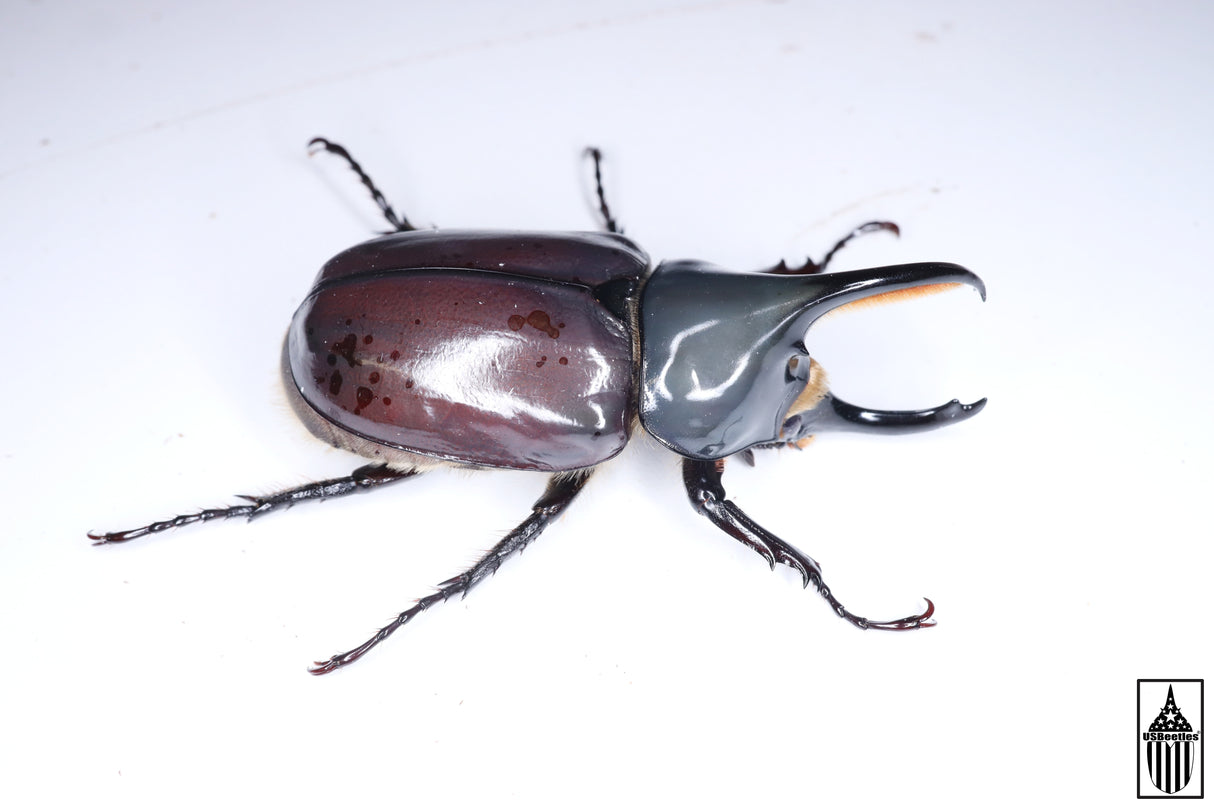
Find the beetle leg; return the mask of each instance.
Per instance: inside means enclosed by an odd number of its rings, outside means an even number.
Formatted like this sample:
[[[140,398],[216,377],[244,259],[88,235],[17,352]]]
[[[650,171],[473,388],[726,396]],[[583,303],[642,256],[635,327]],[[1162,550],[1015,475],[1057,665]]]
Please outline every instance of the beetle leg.
[[[724,465],[724,460],[708,461],[685,458],[683,462],[684,481],[693,506],[723,531],[762,555],[774,569],[775,561],[787,565],[800,573],[805,587],[812,584],[838,615],[861,629],[908,630],[934,626],[935,622],[930,619],[934,611],[934,604],[927,598],[927,608],[923,613],[891,621],[871,621],[848,611],[834,595],[823,580],[821,567],[810,557],[757,524],[731,501],[727,499],[721,481]]]
[[[598,148],[592,146],[585,149],[585,155],[591,158],[593,163],[597,198],[599,205],[599,211],[603,219],[604,228],[610,233],[623,233],[622,229],[612,216],[606,201],[603,187],[601,170],[602,154]]]
[[[831,260],[839,250],[856,237],[869,233],[883,230],[891,232],[896,236],[900,236],[900,229],[895,223],[886,221],[871,221],[857,227],[835,244],[826,254],[820,263],[816,263],[808,257],[803,265],[796,267],[789,267],[783,259],[774,266],[761,271],[769,274],[784,275],[816,274],[824,271]]]
[[[136,529],[106,533],[89,532],[88,536],[97,545],[123,542],[185,525],[235,517],[246,517],[250,520],[275,510],[288,508],[306,500],[331,498],[373,489],[420,474],[418,469],[398,470],[383,464],[369,464],[357,469],[349,476],[318,481],[263,496],[238,495],[249,503],[237,506],[209,509],[150,524]]]
[[[570,473],[559,473],[551,477],[544,493],[534,504],[531,516],[513,530],[469,569],[437,585],[436,592],[417,600],[413,606],[398,615],[395,619],[358,647],[324,661],[317,661],[308,671],[314,675],[326,674],[356,661],[418,615],[437,603],[444,602],[456,595],[465,596],[471,588],[495,572],[508,557],[522,550],[539,536],[542,531],[562,513],[584,486],[594,469],[590,468]]]
[[[412,231],[416,229],[405,216],[397,214],[381,192],[361,166],[350,154],[345,148],[322,137],[318,137],[311,140],[308,145],[310,154],[314,154],[317,147],[343,158],[368,190],[384,216],[392,226],[395,232],[403,232]]]

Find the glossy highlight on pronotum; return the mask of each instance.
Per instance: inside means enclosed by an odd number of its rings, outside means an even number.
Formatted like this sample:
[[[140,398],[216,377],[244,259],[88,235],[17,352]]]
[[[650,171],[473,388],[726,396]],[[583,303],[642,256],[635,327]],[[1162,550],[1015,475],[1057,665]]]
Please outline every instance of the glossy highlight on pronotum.
[[[681,458],[685,488],[695,511],[769,562],[793,568],[842,618],[859,628],[898,631],[931,627],[934,604],[905,618],[875,622],[847,610],[826,584],[817,561],[762,527],[726,497],[721,478],[729,457],[753,464],[756,451],[784,447],[802,448],[814,434],[840,430],[885,434],[923,431],[966,420],[980,411],[986,400],[911,410],[880,410],[861,407],[835,396],[805,342],[816,319],[845,307],[967,285],[986,297],[979,277],[955,264],[926,262],[826,274],[829,261],[852,239],[870,232],[900,232],[892,222],[867,222],[840,239],[821,261],[738,273],[698,260],[663,261],[654,268],[645,252],[622,233],[604,198],[599,150],[589,149],[603,231],[573,232],[418,229],[400,215],[344,147],[318,137],[309,146],[342,158],[368,189],[392,231],[341,252],[324,264],[290,324],[282,351],[284,385],[297,415],[317,438],[371,460],[345,477],[319,481],[263,496],[242,496],[243,504],[194,512],[127,531],[89,533],[96,544],[111,545],[184,525],[234,517],[256,517],[300,503],[382,488],[440,466],[539,471],[551,477],[530,515],[470,568],[445,581],[356,648],[313,665],[312,674],[328,673],[355,661],[429,607],[468,591],[537,537],[579,494],[597,467],[620,453],[637,425]]]

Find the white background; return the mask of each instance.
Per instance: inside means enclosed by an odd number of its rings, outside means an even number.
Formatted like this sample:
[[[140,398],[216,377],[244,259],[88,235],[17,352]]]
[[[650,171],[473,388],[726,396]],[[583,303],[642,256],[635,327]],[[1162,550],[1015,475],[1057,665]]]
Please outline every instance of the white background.
[[[0,341],[5,355],[0,444],[0,788],[10,806],[556,805],[915,805],[1134,804],[1136,678],[1212,676],[1210,593],[1214,227],[1214,11],[1208,3],[605,2],[601,3],[19,3],[0,8]],[[674,456],[641,439],[603,468],[566,517],[465,601],[436,608],[350,670],[314,679],[304,665],[348,648],[473,559],[526,514],[544,478],[520,473],[437,472],[387,491],[103,549],[85,536],[351,470],[360,461],[320,445],[296,426],[277,385],[278,350],[285,326],[323,260],[385,226],[350,172],[303,147],[317,134],[347,144],[399,207],[424,226],[594,229],[584,145],[606,149],[609,197],[627,231],[656,258],[697,257],[745,270],[819,254],[857,222],[896,219],[905,237],[869,236],[840,254],[836,269],[920,260],[958,261],[986,279],[990,301],[962,292],[828,320],[807,341],[843,397],[874,407],[917,407],[989,395],[987,411],[961,427],[909,438],[824,436],[806,453],[767,454],[753,471],[735,462],[724,479],[732,497],[761,522],[815,556],[845,604],[876,619],[904,615],[933,597],[940,625],[929,633],[861,633],[840,621],[786,569],[776,573],[689,509]]]

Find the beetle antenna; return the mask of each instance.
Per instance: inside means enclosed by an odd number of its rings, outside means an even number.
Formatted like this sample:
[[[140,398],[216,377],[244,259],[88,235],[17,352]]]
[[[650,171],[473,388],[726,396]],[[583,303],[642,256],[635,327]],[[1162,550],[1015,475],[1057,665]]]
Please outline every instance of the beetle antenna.
[[[796,267],[789,267],[783,259],[776,265],[762,271],[770,274],[785,275],[815,274],[824,272],[831,259],[849,242],[859,236],[873,232],[884,231],[892,232],[896,236],[900,236],[900,228],[896,223],[885,221],[870,221],[857,227],[837,242],[826,254],[820,263],[816,263],[808,257],[803,265]]]
[[[612,216],[606,201],[602,180],[601,164],[602,160],[602,152],[596,147],[591,146],[586,149],[584,154],[593,160],[596,191],[599,207],[599,211],[604,221],[604,226],[607,231],[613,233],[623,233],[622,229]]]
[[[349,166],[358,176],[363,185],[370,191],[372,197],[384,216],[392,226],[395,232],[404,232],[417,230],[404,215],[398,216],[383,194],[360,165],[350,154],[347,149],[322,137],[318,137],[311,140],[308,145],[310,155],[316,153],[317,147],[343,158]]]

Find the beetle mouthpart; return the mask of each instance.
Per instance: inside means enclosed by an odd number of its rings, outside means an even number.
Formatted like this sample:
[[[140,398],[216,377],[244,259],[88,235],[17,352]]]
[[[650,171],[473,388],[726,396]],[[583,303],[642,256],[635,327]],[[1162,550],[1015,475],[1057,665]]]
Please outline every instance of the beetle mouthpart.
[[[805,387],[789,407],[787,415],[789,417],[813,410],[823,399],[829,395],[829,385],[826,373],[820,364],[815,360],[811,358],[809,362],[808,378]]]

